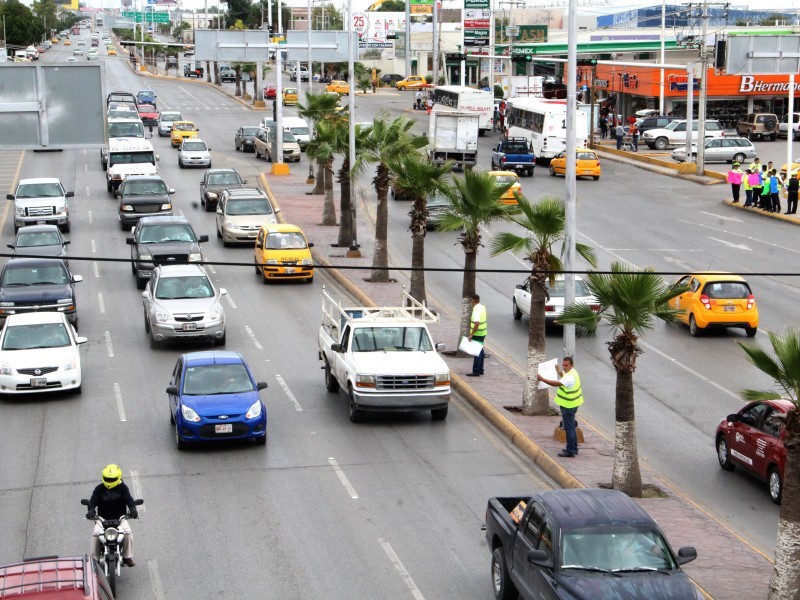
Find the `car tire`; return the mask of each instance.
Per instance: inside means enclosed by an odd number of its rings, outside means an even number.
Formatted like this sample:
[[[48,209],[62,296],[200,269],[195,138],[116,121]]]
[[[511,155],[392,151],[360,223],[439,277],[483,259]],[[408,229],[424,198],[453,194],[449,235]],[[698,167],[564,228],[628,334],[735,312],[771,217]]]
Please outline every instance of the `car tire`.
[[[207,168],[210,169],[212,168],[212,163],[213,162],[209,161]]]
[[[335,393],[339,392],[340,386],[338,381],[333,375],[328,360],[325,358],[323,358],[324,364],[324,371],[325,385],[328,392]]]
[[[108,181],[107,182],[107,190],[109,193],[113,192],[113,188],[112,184]]]
[[[308,284],[312,284],[314,279],[313,274],[312,276],[305,279],[304,282]]]
[[[735,469],[735,465],[730,461],[730,449],[724,436],[725,435],[719,435],[716,443],[717,455],[720,466],[723,470],[732,471]]]
[[[263,436],[259,436],[254,438],[254,444],[258,446],[265,446],[266,444],[267,438],[266,431]]]
[[[148,280],[145,278],[136,276],[136,285],[137,289],[141,290],[145,289]]]
[[[446,419],[448,412],[449,407],[445,406],[447,407],[436,409],[431,410],[432,419],[435,421],[441,421]]]
[[[175,418],[170,406],[169,416],[170,424],[174,426],[175,424],[176,426]]]
[[[733,162],[742,163],[744,162],[746,158],[744,154],[742,153],[738,153],[733,156]]]
[[[556,175],[556,173],[554,169],[551,164],[551,166],[549,168],[549,172],[551,176],[555,177]]]
[[[348,387],[348,414],[349,418],[352,423],[361,423],[364,419],[364,411],[356,408],[352,387]]]
[[[222,337],[218,339],[215,339],[213,343],[214,343],[215,346],[219,346],[221,347],[226,345],[227,336],[227,332],[225,330]]]
[[[754,337],[757,333],[757,327],[753,327],[745,326],[744,329],[747,336],[748,337]]]
[[[532,168],[531,168],[527,170],[527,176],[529,177],[533,177],[534,173],[534,169]]]
[[[181,438],[178,428],[176,423],[175,430],[176,448],[181,451],[187,449],[188,445],[186,441]]]
[[[492,584],[495,600],[512,600],[519,595],[513,583],[510,579],[506,566],[502,546],[498,546],[493,550],[491,564]]]
[[[217,239],[218,238],[222,239],[222,235],[219,229],[217,227],[216,232]]]
[[[72,223],[68,222],[58,227],[62,233],[69,233],[71,228],[71,224]]]
[[[75,395],[81,395],[82,393],[82,385],[79,385],[79,386],[73,389],[72,392]]]
[[[254,148],[255,158],[258,159],[260,158],[260,154],[258,151],[257,146],[254,146]]]
[[[267,150],[264,155],[266,162],[267,162],[271,163],[272,161],[271,155],[269,151],[270,150]]]
[[[146,314],[144,316],[144,329],[146,334],[150,334],[151,328],[149,320]]]
[[[692,337],[698,337],[702,334],[702,329],[697,325],[696,320],[694,314],[690,314],[689,319],[689,332]]]
[[[777,137],[777,135],[778,134],[774,133],[770,135],[770,141],[776,141]]]
[[[178,164],[179,168],[183,169],[184,168],[185,168],[183,163],[179,158]]]
[[[669,140],[665,137],[658,137],[654,143],[655,149],[662,151],[667,149],[669,145]]]
[[[516,302],[516,299],[512,299],[512,313],[514,320],[521,320],[522,316],[522,313],[519,308]]]
[[[600,177],[598,176],[593,176],[593,178],[595,181],[599,180]]]
[[[776,504],[780,505],[782,497],[782,479],[775,466],[771,465],[768,471],[768,476],[767,480],[769,488],[770,498]]]
[[[159,342],[155,339],[151,330],[150,334],[150,338],[149,340],[151,349],[155,349],[159,348]]]
[[[254,260],[254,267],[256,275],[261,275],[262,271],[261,272],[261,267],[259,266],[257,261]]]

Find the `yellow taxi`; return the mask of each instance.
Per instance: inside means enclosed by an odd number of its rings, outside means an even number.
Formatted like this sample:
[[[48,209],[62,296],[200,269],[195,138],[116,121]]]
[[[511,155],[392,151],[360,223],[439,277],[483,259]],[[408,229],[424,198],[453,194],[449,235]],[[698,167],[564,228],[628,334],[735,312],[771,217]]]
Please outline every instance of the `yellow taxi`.
[[[409,76],[395,83],[396,89],[401,90],[407,90],[420,89],[426,86],[427,82],[425,78],[421,76]]]
[[[800,157],[794,159],[791,165],[791,172],[797,172],[800,168]],[[781,168],[779,173],[782,180],[787,180],[787,164],[784,164]],[[800,176],[800,172],[798,175]]]
[[[300,228],[294,224],[262,224],[257,237],[255,245],[254,261],[256,272],[263,277],[263,284],[275,279],[300,279],[309,284],[313,281],[314,271],[312,256],[310,249],[314,244],[308,242]]]
[[[326,87],[326,91],[341,94],[339,95],[349,94],[349,86],[347,82],[340,80],[332,80]]]
[[[53,36],[50,41],[51,41],[52,44],[56,44],[59,43],[59,39],[57,37]]]
[[[592,150],[584,148],[576,149],[576,177],[591,176],[595,180],[599,180],[601,173],[600,161],[598,155]],[[566,175],[566,152],[561,152],[551,159],[549,170],[551,176],[562,175]]]
[[[334,110],[337,112],[341,111],[345,108],[344,107],[341,101],[341,96],[338,94],[334,92],[325,92],[323,93],[328,94],[336,97],[338,101],[336,107],[335,105]]]
[[[298,102],[298,95],[297,88],[289,87],[283,89],[283,105],[296,105]]]
[[[112,47],[108,47],[107,50],[107,55],[110,56],[116,56],[117,54],[116,49]]]
[[[65,38],[64,41],[64,45],[66,46],[70,46],[71,44],[71,42],[69,38]]]
[[[738,275],[723,273],[707,273],[702,272],[682,277],[675,282],[690,289],[669,301],[670,308],[682,311],[678,319],[689,326],[691,336],[699,336],[705,329],[716,328],[743,328],[748,337],[756,336],[758,324],[758,312],[754,296],[746,280]]]
[[[199,130],[192,121],[175,121],[172,126],[171,133],[171,144],[173,148],[179,147],[182,143],[184,139],[193,138],[197,137]]]
[[[500,199],[500,204],[511,205],[517,205],[518,203],[514,193],[522,194],[522,190],[518,175],[512,171],[489,171],[488,175],[496,178],[497,182],[503,184],[511,184],[510,186]]]

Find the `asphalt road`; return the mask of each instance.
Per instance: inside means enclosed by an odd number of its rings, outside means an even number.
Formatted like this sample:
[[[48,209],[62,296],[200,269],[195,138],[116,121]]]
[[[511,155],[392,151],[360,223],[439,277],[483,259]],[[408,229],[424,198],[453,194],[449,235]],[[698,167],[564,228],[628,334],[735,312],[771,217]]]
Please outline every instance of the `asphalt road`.
[[[246,444],[206,446],[179,453],[169,424],[165,388],[177,356],[198,346],[172,346],[151,350],[142,323],[141,299],[128,265],[105,260],[130,257],[96,150],[25,155],[19,177],[54,175],[76,192],[70,241],[71,269],[85,278],[77,287],[80,334],[90,339],[82,348],[84,375],[83,395],[0,399],[0,452],[6,459],[0,474],[0,563],[49,554],[73,555],[88,550],[91,528],[79,503],[99,481],[100,469],[111,461],[120,464],[135,495],[146,500],[134,524],[137,566],[123,573],[119,596],[133,599],[250,597],[295,598],[490,598],[489,558],[480,529],[488,496],[535,492],[550,485],[457,398],[446,422],[432,422],[428,414],[379,417],[355,427],[349,422],[344,397],[326,393],[316,351],[320,286],[332,283],[321,272],[312,284],[263,286],[252,272],[252,256],[248,248],[223,248],[214,235],[213,216],[198,208],[200,171],[180,170],[167,138],[154,137],[163,178],[176,191],[175,209],[189,218],[197,233],[211,235],[205,251],[209,261],[242,262],[243,266],[209,266],[214,282],[230,291],[225,302],[229,349],[241,352],[268,389],[261,393],[269,410],[268,443],[263,449]],[[233,151],[233,134],[238,125],[258,122],[260,116],[211,88],[193,83],[137,78],[123,61],[105,57],[108,90],[155,89],[160,109],[176,109],[199,124],[201,136],[214,148],[214,166],[236,167],[252,184],[265,163]],[[58,46],[42,56],[44,62],[63,60],[70,49]],[[2,214],[2,235],[10,243],[14,228],[7,210]]]

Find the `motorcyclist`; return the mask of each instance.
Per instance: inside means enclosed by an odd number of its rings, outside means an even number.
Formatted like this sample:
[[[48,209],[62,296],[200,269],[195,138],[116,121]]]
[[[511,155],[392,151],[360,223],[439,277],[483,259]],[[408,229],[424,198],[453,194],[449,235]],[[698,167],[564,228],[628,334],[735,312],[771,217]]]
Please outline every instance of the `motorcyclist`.
[[[96,515],[105,520],[118,520],[125,515],[130,519],[138,518],[138,512],[132,496],[127,486],[122,480],[122,470],[115,464],[109,464],[102,471],[102,483],[96,486],[90,498],[86,518],[94,520]],[[128,567],[136,566],[133,557],[133,540],[131,530],[127,519],[121,519],[118,530],[124,534],[122,550],[123,554],[123,563]],[[102,548],[98,537],[103,531],[102,523],[95,520],[94,532],[91,552],[98,561],[101,557]]]

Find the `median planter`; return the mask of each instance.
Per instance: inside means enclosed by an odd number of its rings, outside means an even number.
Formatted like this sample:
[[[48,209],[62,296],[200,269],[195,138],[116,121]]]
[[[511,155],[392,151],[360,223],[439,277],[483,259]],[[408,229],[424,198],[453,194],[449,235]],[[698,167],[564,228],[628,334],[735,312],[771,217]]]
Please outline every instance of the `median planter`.
[[[692,162],[686,162],[676,165],[678,173],[685,175],[692,174],[696,174],[697,169],[696,168],[696,163]]]

